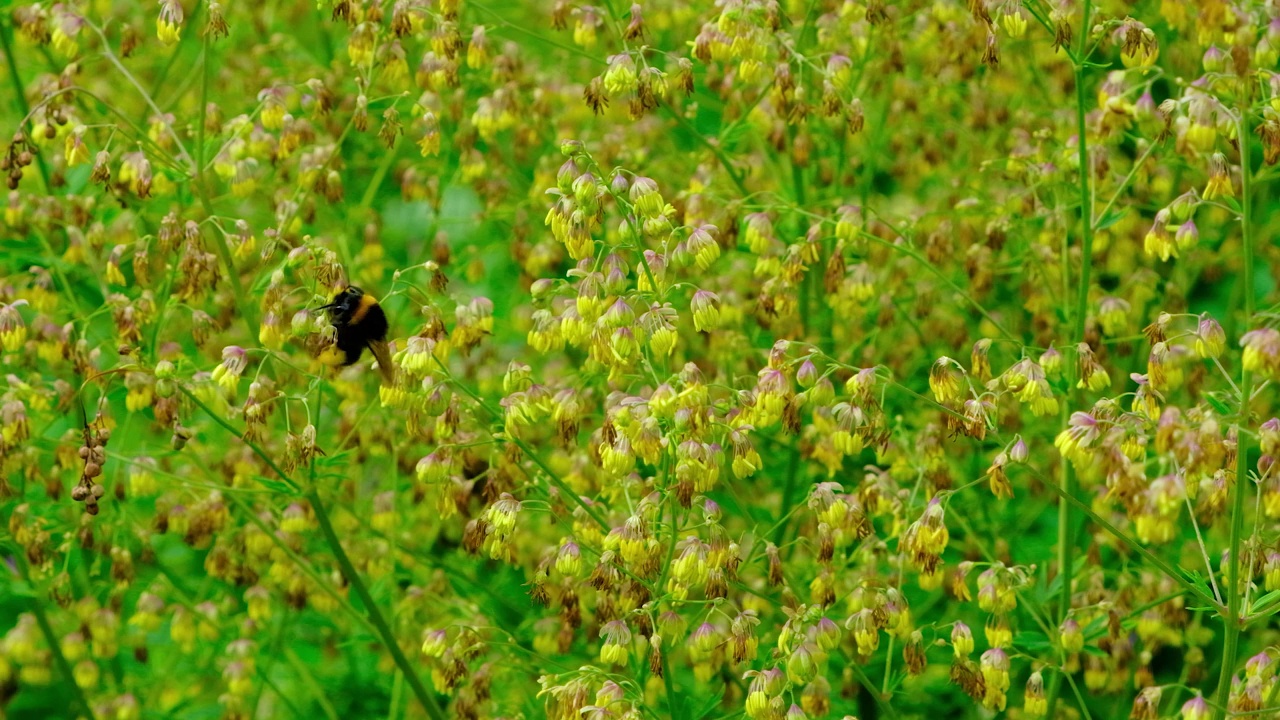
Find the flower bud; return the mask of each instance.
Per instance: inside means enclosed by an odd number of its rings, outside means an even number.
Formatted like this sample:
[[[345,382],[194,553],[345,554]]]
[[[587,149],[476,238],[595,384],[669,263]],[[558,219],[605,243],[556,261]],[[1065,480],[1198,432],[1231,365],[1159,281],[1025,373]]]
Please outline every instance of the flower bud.
[[[430,630],[424,631],[424,638],[421,650],[423,654],[429,657],[438,658],[442,657],[447,647],[447,632],[442,629],[437,630]]]
[[[695,329],[700,332],[708,332],[715,329],[719,326],[721,315],[719,305],[719,297],[714,293],[704,290],[700,290],[694,294],[690,304],[694,319]]]
[[[1194,220],[1188,219],[1185,223],[1181,224],[1176,231],[1175,236],[1175,242],[1179,250],[1184,251],[1194,248],[1199,243],[1199,232]]]
[[[1225,54],[1215,45],[1211,45],[1205,52],[1202,58],[1202,64],[1206,73],[1221,73],[1225,67]]]
[[[974,648],[974,640],[970,628],[963,622],[957,621],[953,626],[951,637],[951,641],[954,653],[956,658],[965,658],[973,652]]]
[[[787,661],[786,666],[787,677],[792,683],[802,684],[812,681],[818,674],[817,656],[819,649],[815,644],[806,642],[802,644],[793,651]]]
[[[1181,720],[1209,720],[1212,714],[1211,708],[1202,696],[1198,694],[1195,697],[1184,703],[1181,709]]]
[[[1015,437],[1015,441],[1008,453],[1009,459],[1016,463],[1021,464],[1027,461],[1029,453],[1027,446],[1020,435]]]
[[[1197,355],[1205,359],[1215,359],[1220,357],[1225,347],[1226,338],[1224,330],[1218,322],[1207,314],[1203,314],[1199,321],[1196,335],[1195,348]]]
[[[1075,619],[1068,617],[1062,623],[1059,630],[1060,634],[1060,642],[1064,652],[1071,653],[1078,653],[1083,649],[1084,643],[1083,633]]]
[[[1027,716],[1033,718],[1043,717],[1048,711],[1048,703],[1045,695],[1043,679],[1040,671],[1034,671],[1027,681],[1024,698],[1024,711]]]

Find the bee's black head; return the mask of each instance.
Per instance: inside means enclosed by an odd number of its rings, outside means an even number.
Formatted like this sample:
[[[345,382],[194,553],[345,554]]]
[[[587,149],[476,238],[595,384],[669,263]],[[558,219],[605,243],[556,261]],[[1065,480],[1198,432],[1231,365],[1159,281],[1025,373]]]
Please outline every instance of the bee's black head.
[[[336,318],[349,317],[360,305],[361,299],[365,294],[362,289],[354,286],[348,286],[334,296],[332,302],[319,308],[329,310],[332,316]]]

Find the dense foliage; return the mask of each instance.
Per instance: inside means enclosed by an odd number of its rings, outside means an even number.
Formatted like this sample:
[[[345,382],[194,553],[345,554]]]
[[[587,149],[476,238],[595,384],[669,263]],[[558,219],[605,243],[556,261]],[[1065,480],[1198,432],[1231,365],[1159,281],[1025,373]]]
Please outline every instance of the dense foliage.
[[[0,224],[0,516],[0,717],[165,718],[840,718],[1204,718],[1280,714],[1275,618],[1280,603],[1280,332],[1276,184],[1280,154],[1280,4],[1272,0],[699,0],[497,3],[492,0],[337,0],[264,2],[82,0],[0,6],[2,165],[9,187]],[[391,381],[383,381],[370,353],[344,368],[326,303],[350,284],[376,297],[390,319]]]

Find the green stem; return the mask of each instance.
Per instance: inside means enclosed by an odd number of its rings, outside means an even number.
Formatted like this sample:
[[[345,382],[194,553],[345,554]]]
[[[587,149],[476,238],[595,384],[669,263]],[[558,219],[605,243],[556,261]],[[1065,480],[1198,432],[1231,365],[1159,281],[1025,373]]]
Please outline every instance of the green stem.
[[[261,703],[262,697],[268,688],[275,689],[270,682],[271,671],[273,666],[280,656],[283,644],[282,640],[290,617],[289,615],[279,615],[275,619],[272,639],[265,652],[266,663],[256,663],[256,674],[263,681],[256,689],[253,700],[248,706],[251,717],[257,717],[257,709]],[[293,707],[294,717],[302,717],[298,710]]]
[[[1075,305],[1071,315],[1072,323],[1071,342],[1083,342],[1088,305],[1093,248],[1093,216],[1090,189],[1091,172],[1088,155],[1086,116],[1085,68],[1086,48],[1092,4],[1091,0],[1084,0],[1079,31],[1079,46],[1073,66],[1076,97],[1077,140],[1080,205],[1081,241],[1081,266]],[[1061,582],[1058,619],[1065,620],[1071,608],[1074,568],[1074,540],[1072,530],[1073,523],[1070,499],[1074,500],[1075,477],[1071,463],[1064,454],[1060,461],[1060,499],[1058,509],[1057,555],[1059,578]],[[1059,675],[1055,675],[1050,688],[1049,714],[1053,715],[1060,684]],[[1062,409],[1062,425],[1066,428],[1069,412],[1066,402]],[[1069,272],[1069,257],[1063,256],[1062,263],[1064,275]],[[1073,386],[1076,375],[1076,363],[1067,376]]]
[[[39,627],[49,647],[55,663],[71,687],[72,705],[79,705],[90,720],[95,718],[92,708],[88,702],[81,687],[77,683],[71,666],[62,651],[60,642],[50,622],[38,595],[34,595],[31,599],[31,607]],[[27,565],[23,559],[19,559],[28,583],[34,587]]]
[[[178,175],[186,175],[187,169],[183,167],[119,109],[108,103],[101,97],[82,87],[73,85],[50,92],[26,114],[18,126],[24,126],[31,118],[33,113],[46,105],[56,98],[66,94],[87,96],[120,120],[123,125],[113,127],[141,147],[145,147],[153,153],[152,160],[168,168]],[[126,127],[132,136],[125,132]]]
[[[403,673],[397,671],[394,675],[392,689],[391,699],[388,711],[387,720],[398,720],[401,714],[400,708],[401,700],[403,695],[404,677]]]
[[[207,217],[215,216],[205,180],[205,140],[208,104],[209,66],[210,41],[207,33],[202,40],[202,53],[200,67],[200,105],[198,112],[196,158],[194,164],[193,185],[201,206]],[[257,321],[253,306],[245,293],[224,234],[216,227],[211,227],[209,233],[230,282],[240,314],[252,340],[258,337]]]
[[[61,260],[44,233],[37,231],[35,233],[46,255],[49,270],[61,285],[67,298],[74,307],[78,316],[84,316],[85,312],[80,300],[66,275],[61,268]]]
[[[668,709],[670,717],[674,720],[681,720],[682,716],[679,698],[675,691],[674,684],[667,655],[667,651],[663,648],[663,653],[661,659],[664,685],[667,697]]]
[[[1055,673],[1055,677],[1064,677],[1070,686],[1076,698],[1083,715],[1084,720],[1093,720],[1090,714],[1084,697],[1079,687],[1073,678],[1065,672]]]
[[[1210,606],[1220,609],[1221,607],[1209,593],[1188,581],[1185,576],[1167,562],[1123,533],[1111,523],[1097,514],[1087,505],[1073,496],[1065,494],[1059,486],[1050,484],[1048,488],[1059,495],[1060,499],[1072,504],[1091,520],[1150,562],[1176,583]]]
[[[342,573],[361,600],[371,621],[397,666],[404,675],[414,694],[431,720],[445,720],[445,714],[433,696],[428,692],[414,668],[409,662],[384,616],[372,597],[361,575],[357,572],[346,553],[332,525],[315,483],[315,458],[313,454],[308,465],[308,498],[326,540],[335,556]],[[322,386],[318,384],[316,388],[315,422],[318,426],[322,405]]]
[[[359,207],[362,212],[370,209],[383,181],[391,166],[397,158],[397,154],[394,148],[384,151],[382,159],[368,183],[360,201]]]
[[[599,527],[607,533],[612,528],[603,517],[590,505],[585,502],[577,493],[567,486],[543,460],[535,454],[532,448],[522,440],[514,438],[507,439],[521,449],[527,457],[537,465],[547,475],[548,479],[558,490],[562,494],[567,496],[585,512]]]
[[[429,693],[405,655],[388,623],[374,601],[361,576],[355,569],[342,546],[316,489],[313,487],[307,495],[322,531],[337,560],[340,569],[365,606],[370,619],[396,664],[400,669],[414,694],[432,720],[442,720],[446,717],[442,709]]]
[[[750,195],[739,173],[733,166],[729,158],[719,146],[709,140],[694,128],[678,109],[664,101],[661,106],[672,117],[700,143],[713,153],[743,197]]]
[[[797,478],[799,473],[800,453],[798,447],[793,445],[790,451],[788,469],[779,508],[779,519],[776,524],[771,539],[775,545],[782,545],[785,540],[787,529],[792,512],[793,496]]]
[[[185,30],[182,34],[176,47],[170,52],[167,60],[151,84],[150,96],[159,97],[160,90],[165,87],[165,82],[174,65],[194,33],[194,30],[197,26],[195,22],[199,16],[203,3],[198,0],[184,20]],[[200,33],[204,38],[205,47],[207,51],[207,34]],[[147,121],[145,114],[139,119],[139,123]]]
[[[1079,281],[1074,317],[1073,339],[1083,340],[1086,319],[1094,235],[1090,186],[1090,170],[1086,137],[1086,95],[1084,84],[1085,67],[1081,64],[1076,64],[1075,71],[1076,106],[1078,143],[1080,209],[1082,241],[1081,273]],[[1083,11],[1080,52],[1083,53],[1091,7],[1091,0],[1085,0]]]
[[[366,630],[371,633],[376,633],[376,630],[366,617],[355,608],[348,599],[333,588],[332,583],[325,579],[287,544],[279,539],[275,530],[267,525],[244,500],[234,495],[228,495],[249,522],[260,529],[265,535],[297,568],[301,572],[338,606],[346,612]]]
[[[1222,659],[1216,698],[1215,718],[1224,719],[1237,659],[1241,631],[1243,627],[1241,615],[1241,542],[1248,475],[1248,436],[1245,431],[1249,421],[1249,401],[1252,390],[1252,372],[1242,368],[1240,384],[1240,403],[1236,426],[1237,441],[1234,492],[1232,497],[1229,536],[1227,598]],[[1254,252],[1251,230],[1251,184],[1247,119],[1249,103],[1246,89],[1237,121],[1242,182],[1241,205],[1241,222],[1243,267],[1242,284],[1246,328],[1252,324],[1254,312],[1253,274]]]
[[[801,293],[800,300],[801,313],[800,320],[802,335],[807,338],[813,328],[811,321],[814,307],[817,303],[818,281],[821,272],[815,263],[813,267],[808,267],[804,274],[801,287],[797,289]],[[794,154],[798,132],[794,126],[788,124],[788,143],[793,155],[789,159],[793,188],[793,202],[796,207],[806,207],[805,177],[803,168],[796,160]],[[806,229],[803,216],[796,216],[796,239],[804,237]]]
[[[914,260],[925,269],[936,276],[970,304],[1005,338],[1021,343],[1022,339],[1008,330],[987,310],[975,299],[918,251],[904,242],[893,242],[866,231],[860,231],[859,236],[873,243],[879,244]]]
[[[493,17],[500,27],[504,27],[512,31],[526,36],[552,47],[556,47],[569,53],[598,63],[605,63],[600,54],[589,53],[576,46],[560,42],[532,31],[524,26],[509,20],[503,14],[487,6],[473,2],[468,2],[467,6],[476,8]]]
[[[361,576],[356,571],[339,540],[316,488],[313,483],[305,496],[311,505],[326,541],[334,555],[342,573],[363,603],[370,622],[405,677],[418,700],[432,720],[444,720],[445,714],[433,697],[429,694],[415,670],[404,654],[386,620],[370,594]],[[179,384],[178,389],[217,423],[229,432],[240,437],[275,473],[285,483],[296,489],[296,484],[256,443],[248,442],[226,421],[215,414],[184,386]],[[314,475],[314,463],[310,471]]]
[[[202,177],[205,160],[205,153],[206,131],[208,99],[208,76],[209,42],[208,35],[205,35],[202,41],[202,49],[200,61],[200,80],[201,84],[198,114],[196,153],[196,165],[195,169],[197,178]]]
[[[260,676],[265,686],[269,687],[275,695],[289,710],[295,718],[302,720],[309,720],[291,699],[291,695],[286,693],[267,675],[260,671]]]
[[[30,115],[30,108],[25,95],[25,87],[18,72],[15,57],[9,37],[10,28],[0,24],[0,49],[4,53],[10,79],[19,108],[24,118]],[[50,181],[47,167],[40,152],[34,153],[35,163],[43,181],[47,193],[51,191]]]
[[[98,37],[101,43],[101,52],[108,60],[137,91],[147,105],[156,116],[163,116],[162,111],[151,96],[132,73],[127,69],[113,51],[105,34],[100,27],[93,23],[85,20],[86,25],[92,29]],[[169,133],[173,140],[181,157],[189,163],[195,163],[177,132],[170,128]]]
[[[299,657],[292,648],[285,648],[284,657],[297,674],[305,686],[321,709],[324,716],[329,720],[339,720],[339,715],[324,690],[305,663]]]
[[[1104,529],[1132,551],[1149,561],[1169,578],[1208,605],[1220,610],[1221,605],[1210,593],[1187,580],[1185,575],[1135,540],[1122,532],[1114,525],[1098,514],[1087,504],[1073,496],[1065,494],[1060,486],[1051,482],[1050,478],[1029,467],[1028,472],[1063,501],[1071,503],[1087,518]],[[960,418],[959,413],[897,382],[890,382],[889,386],[913,396],[918,400],[942,411]],[[1001,444],[1006,444],[1012,440],[997,433],[989,436]]]
[[[1103,220],[1125,190],[1153,152],[1158,147],[1158,143],[1152,142],[1148,146],[1145,152],[1134,163],[1128,174],[1114,192],[1112,196],[1104,206],[1091,221],[1091,228],[1096,230],[1099,223]]]
[[[678,508],[673,505],[670,510],[671,514],[671,534],[666,561],[662,567],[659,579],[655,587],[659,592],[666,586],[667,578],[673,563],[675,551],[680,531],[679,527]],[[670,461],[671,457],[669,453],[664,451],[662,473],[664,481],[664,488],[668,498],[674,497],[670,492],[671,488]]]
[[[1035,20],[1046,30],[1049,35],[1055,35],[1055,28],[1049,24],[1047,17],[1043,10],[1038,5],[1038,3],[1032,0],[1023,0],[1022,4],[1032,15]],[[1073,64],[1077,63],[1077,57],[1070,47],[1063,45],[1062,49]],[[1084,44],[1082,40],[1081,47],[1083,52]],[[1086,28],[1082,28],[1082,35]]]
[[[562,495],[566,496],[582,509],[606,534],[612,528],[602,515],[565,484],[553,470],[539,457],[527,443],[518,438],[505,436],[506,440],[515,445],[536,465],[547,475],[548,479]],[[435,358],[436,363],[450,384],[473,400],[479,407],[495,419],[501,419],[501,413],[492,408],[483,398],[464,384],[458,381],[439,359]]]
[[[243,439],[243,434],[228,422],[217,414],[190,391],[186,386],[179,383],[175,386],[184,395],[203,411],[209,417],[231,434]],[[298,485],[255,443],[244,441],[262,461],[293,490],[299,490]]]
[[[385,150],[381,159],[372,176],[368,181],[356,212],[349,215],[358,222],[364,222],[388,172],[398,157],[397,148],[393,147]],[[343,256],[343,262],[347,265],[354,264],[355,255],[352,249],[353,237],[359,236],[357,232],[344,233],[339,246]]]
[[[149,351],[148,356],[153,364],[158,359],[158,352],[159,338],[171,297],[171,290],[177,273],[178,263],[172,263],[165,281],[149,345]]]
[[[847,666],[851,670],[855,678],[872,699],[879,711],[889,718],[897,718],[897,713],[892,704],[888,703],[860,666],[846,656]]]

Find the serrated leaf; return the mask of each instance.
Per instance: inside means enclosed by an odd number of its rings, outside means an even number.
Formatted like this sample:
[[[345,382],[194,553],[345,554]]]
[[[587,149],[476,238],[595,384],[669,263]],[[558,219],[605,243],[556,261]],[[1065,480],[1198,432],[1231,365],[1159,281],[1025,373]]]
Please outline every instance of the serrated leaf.
[[[1128,208],[1117,210],[1113,208],[1101,217],[1096,224],[1096,230],[1104,230],[1114,225],[1127,214]]]
[[[1107,624],[1107,619],[1104,615],[1096,618],[1083,628],[1083,632],[1088,635],[1100,630]]]
[[[1207,401],[1216,412],[1221,415],[1230,415],[1230,409],[1223,401],[1212,394],[1207,394],[1206,397]]]
[[[33,588],[28,582],[21,580],[17,580],[3,584],[3,592],[0,592],[0,597],[10,597],[35,598],[36,594]]]
[[[722,147],[729,151],[734,151],[752,129],[750,123],[741,121],[728,127],[720,136],[719,141]]]
[[[1267,593],[1254,600],[1251,604],[1250,612],[1255,614],[1264,615],[1274,614],[1277,609],[1277,601],[1280,601],[1280,590],[1275,590]]]
[[[265,488],[279,493],[292,496],[299,494],[296,490],[283,482],[278,480],[259,475],[254,477],[256,481]]]
[[[1270,601],[1280,598],[1280,590],[1273,590],[1255,599],[1253,606],[1259,606],[1264,605]]]
[[[1046,595],[1052,597],[1056,597],[1059,593],[1061,589],[1062,576],[1058,575],[1046,585]],[[1085,555],[1077,558],[1073,564],[1074,571],[1072,575],[1073,577],[1083,569],[1088,563],[1088,559]]]

